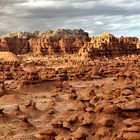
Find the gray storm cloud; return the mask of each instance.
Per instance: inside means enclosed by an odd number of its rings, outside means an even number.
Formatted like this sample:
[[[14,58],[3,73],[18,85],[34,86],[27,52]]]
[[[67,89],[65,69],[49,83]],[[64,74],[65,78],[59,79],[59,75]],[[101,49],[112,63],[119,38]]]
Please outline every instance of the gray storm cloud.
[[[99,34],[106,31],[118,35],[123,35],[121,34],[140,36],[139,30],[140,26],[139,22],[140,22],[140,0],[0,0],[0,32],[2,33],[12,31],[24,31],[43,30],[52,29],[54,30],[58,28],[83,28],[91,34]]]

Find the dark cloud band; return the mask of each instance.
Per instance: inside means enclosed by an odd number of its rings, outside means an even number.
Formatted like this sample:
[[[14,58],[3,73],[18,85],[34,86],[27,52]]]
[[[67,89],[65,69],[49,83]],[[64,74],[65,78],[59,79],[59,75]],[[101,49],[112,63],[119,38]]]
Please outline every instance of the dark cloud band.
[[[117,34],[123,33],[135,35],[140,35],[138,31],[140,27],[139,23],[140,21],[140,10],[139,8],[140,4],[140,0],[111,0],[113,1],[107,0],[0,0],[0,22],[1,20],[0,27],[0,32],[11,31],[22,31],[43,30],[47,28],[55,29],[63,27],[70,28],[83,28],[90,32],[94,34],[98,34],[104,31],[108,31]]]

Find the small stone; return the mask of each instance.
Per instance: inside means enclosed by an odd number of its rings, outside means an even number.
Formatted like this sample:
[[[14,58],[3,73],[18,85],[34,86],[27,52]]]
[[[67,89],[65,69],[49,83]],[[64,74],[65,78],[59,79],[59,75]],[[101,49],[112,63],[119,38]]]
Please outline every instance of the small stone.
[[[71,126],[69,122],[64,121],[63,123],[63,127],[68,129],[72,127]]]
[[[67,122],[72,123],[70,124],[75,123],[78,121],[78,116],[76,115],[72,115],[67,118]]]
[[[85,131],[87,130],[82,127],[79,127],[76,131],[72,133],[72,136],[75,138],[79,139],[86,138],[88,135],[87,131]]]
[[[92,107],[88,107],[84,109],[88,112],[93,112],[93,108]]]
[[[108,105],[104,107],[103,111],[108,114],[116,114],[118,111],[118,107],[114,105]]]
[[[76,93],[72,93],[69,95],[69,99],[77,99],[77,94]]]
[[[127,140],[140,140],[140,133],[131,132],[127,132],[123,134],[123,138]]]
[[[48,135],[55,136],[56,136],[56,134],[54,130],[50,128],[45,128],[47,129],[43,129],[37,132],[37,134],[43,135],[47,135],[50,136]]]
[[[102,126],[106,126],[109,127],[114,126],[112,125],[116,122],[112,119],[110,118],[104,118],[99,121],[99,122]]]
[[[83,126],[87,125],[91,125],[93,123],[91,118],[87,118],[89,117],[85,118],[84,119],[81,125],[85,125]]]
[[[117,106],[122,110],[125,111],[136,111],[140,110],[140,104],[133,100],[127,103],[123,103]]]
[[[61,120],[57,119],[53,119],[51,122],[51,124],[55,127],[62,127],[63,126],[63,122]]]
[[[133,119],[129,118],[123,121],[123,123],[127,125],[133,125],[134,121]]]
[[[106,127],[101,127],[101,129],[100,127],[96,133],[97,135],[101,136],[105,136],[109,135],[109,129]]]
[[[139,132],[140,131],[140,127],[138,126],[130,126],[132,127],[124,128],[120,131],[122,132]]]
[[[136,120],[135,120],[133,124],[133,125],[138,126],[140,127],[140,119]]]

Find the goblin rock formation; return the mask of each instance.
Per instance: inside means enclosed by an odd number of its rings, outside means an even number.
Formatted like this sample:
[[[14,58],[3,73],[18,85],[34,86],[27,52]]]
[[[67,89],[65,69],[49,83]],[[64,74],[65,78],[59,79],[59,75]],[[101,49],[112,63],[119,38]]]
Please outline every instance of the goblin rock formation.
[[[113,35],[109,33],[104,33],[98,36],[93,37],[89,37],[88,33],[81,29],[77,30],[77,29],[73,30],[65,29],[58,29],[57,31],[53,31],[49,30],[50,31],[42,32],[36,31],[32,33],[23,32],[11,33],[4,35],[0,37],[0,51],[8,51],[12,52],[16,54],[23,54],[30,53],[34,55],[43,55],[64,54],[78,54],[82,56],[96,57],[97,56],[110,56],[126,54],[139,53],[140,43],[138,38],[134,37],[126,37],[120,36],[122,37],[118,38]]]
[[[0,68],[0,140],[18,140],[22,139],[27,140],[106,140],[140,140],[140,67],[140,57],[139,53],[140,43],[137,37],[122,37],[118,38],[108,33],[104,33],[100,36],[89,38],[87,33],[82,30],[59,30],[55,32],[51,31],[41,33],[37,31],[33,33],[12,33],[1,37]],[[112,57],[99,57],[101,56],[114,56]],[[90,59],[95,57],[95,59]]]

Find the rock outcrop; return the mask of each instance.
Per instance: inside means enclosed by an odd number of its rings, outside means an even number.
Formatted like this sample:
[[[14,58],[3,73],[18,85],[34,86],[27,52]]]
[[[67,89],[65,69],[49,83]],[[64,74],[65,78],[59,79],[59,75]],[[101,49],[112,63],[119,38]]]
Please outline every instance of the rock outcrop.
[[[10,52],[0,52],[0,60],[4,62],[15,62],[20,61],[19,57],[14,54]]]
[[[42,55],[51,54],[64,54],[68,53],[69,54],[78,53],[79,49],[83,46],[85,42],[89,40],[88,33],[84,32],[84,30],[73,30],[59,29],[58,31],[54,32],[48,32],[40,34],[37,39],[34,37],[29,39],[29,43],[32,50],[33,54],[44,54]]]
[[[89,57],[93,58],[99,56],[113,56],[127,54],[139,53],[139,39],[135,37],[126,37],[120,36],[122,37],[118,38],[113,35],[109,33],[104,33],[99,36],[95,37],[92,37],[90,42],[88,42],[80,49],[79,54],[85,57]]]
[[[102,33],[101,35],[93,37],[89,37],[88,33],[81,29],[69,30],[71,29],[58,29],[57,31],[53,31],[49,30],[44,32],[35,31],[31,33],[25,32],[21,32],[9,33],[0,37],[0,51],[9,51],[16,54],[25,54],[29,53],[35,56],[37,55],[41,55],[68,54],[79,54],[80,56],[93,58],[99,56],[114,56],[126,54],[133,54],[140,53],[140,42],[138,38],[136,37],[126,37],[120,36],[122,37],[118,38],[113,35],[109,33]]]
[[[5,38],[0,38],[0,51],[9,51],[16,54],[24,54],[29,52],[30,48],[29,49],[29,44],[27,39],[17,38],[11,37],[7,37]]]
[[[25,54],[31,52],[32,52],[33,55],[39,55],[54,54],[58,54],[63,53],[63,54],[67,53],[71,54],[72,53],[78,53],[79,49],[83,46],[85,42],[89,40],[88,33],[81,29],[80,30],[58,29],[58,31],[50,31],[42,32],[36,31],[32,33],[24,32],[15,32],[9,33],[0,37],[0,51],[8,51],[12,52],[16,54]]]

